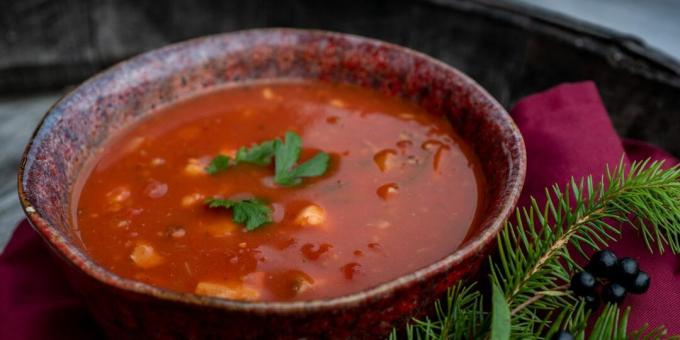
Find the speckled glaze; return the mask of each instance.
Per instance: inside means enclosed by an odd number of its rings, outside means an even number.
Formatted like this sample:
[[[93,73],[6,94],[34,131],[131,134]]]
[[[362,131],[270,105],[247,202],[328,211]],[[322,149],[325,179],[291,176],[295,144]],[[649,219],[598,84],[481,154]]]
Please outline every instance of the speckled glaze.
[[[317,31],[285,29],[258,29],[195,39],[149,52],[119,64],[85,82],[52,107],[36,131],[26,150],[19,172],[19,196],[31,224],[64,262],[70,282],[84,297],[96,318],[112,338],[230,338],[279,337],[373,338],[384,335],[413,316],[422,314],[445,289],[460,279],[473,276],[490,250],[504,220],[516,203],[524,180],[526,160],[522,138],[508,114],[485,90],[461,72],[423,54],[398,46],[357,36]],[[479,228],[459,250],[430,266],[367,290],[341,297],[324,300],[295,302],[239,302],[169,291],[120,277],[101,267],[89,258],[71,223],[70,200],[74,184],[83,165],[110,136],[163,106],[224,84],[271,78],[282,79],[313,79],[356,84],[416,102],[432,114],[447,116],[455,128],[473,147],[481,160],[488,184],[488,202]]]

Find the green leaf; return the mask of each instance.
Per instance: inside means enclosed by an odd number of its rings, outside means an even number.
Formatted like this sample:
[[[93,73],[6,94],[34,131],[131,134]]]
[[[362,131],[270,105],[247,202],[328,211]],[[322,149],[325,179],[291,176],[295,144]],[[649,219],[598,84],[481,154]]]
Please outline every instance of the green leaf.
[[[213,198],[207,198],[204,203],[208,205],[208,207],[213,208],[223,208],[228,209],[232,207],[235,203],[235,201],[227,199]]]
[[[254,230],[265,224],[272,222],[271,213],[272,211],[270,207],[262,201],[255,199],[248,199],[236,203],[233,207],[233,220],[237,223],[245,224],[248,231]]]
[[[239,148],[235,156],[234,165],[240,163],[248,163],[262,166],[269,165],[275,158],[275,176],[274,180],[278,185],[289,186],[296,185],[302,182],[302,178],[309,177],[319,176],[325,173],[327,169],[330,157],[327,153],[321,152],[297,167],[296,164],[300,157],[302,142],[301,137],[294,132],[287,131],[283,142],[278,139],[271,140],[256,144],[250,147],[243,147]],[[214,174],[227,169],[232,165],[230,157],[223,155],[217,155],[205,169],[207,173]]]
[[[214,198],[209,198],[204,202],[211,208],[217,208],[232,209],[232,220],[237,223],[245,225],[247,231],[252,231],[260,227],[265,224],[272,222],[271,214],[272,212],[271,208],[263,201],[258,199],[246,199],[238,201],[226,199]]]
[[[271,141],[266,141],[259,144],[256,144],[249,148],[245,147],[241,147],[237,152],[235,157],[236,163],[249,163],[257,165],[262,166],[270,164],[274,155],[275,150],[275,146],[279,140],[269,140]]]
[[[330,157],[327,153],[321,152],[297,167],[293,168],[295,164],[299,159],[302,141],[300,137],[293,132],[286,132],[285,142],[275,144],[275,156],[276,160],[275,171],[275,182],[280,185],[289,186],[300,184],[303,177],[312,177],[319,176],[325,173],[328,167]]]
[[[312,177],[319,176],[325,173],[327,169],[330,157],[327,153],[323,152],[319,152],[313,157],[297,167],[290,172],[296,177]]]
[[[510,316],[510,310],[502,290],[494,283],[492,287],[492,302],[491,339],[494,340],[506,340],[510,338],[511,327]]]
[[[276,143],[275,150],[275,155],[276,161],[275,168],[276,178],[279,178],[290,171],[298,160],[300,155],[302,142],[300,137],[296,133],[288,131],[285,136],[285,141],[282,143]],[[277,184],[278,180],[276,180]]]
[[[230,161],[230,157],[223,155],[218,155],[214,158],[213,158],[209,165],[205,168],[205,171],[209,174],[215,174],[221,171],[226,170],[229,166]]]

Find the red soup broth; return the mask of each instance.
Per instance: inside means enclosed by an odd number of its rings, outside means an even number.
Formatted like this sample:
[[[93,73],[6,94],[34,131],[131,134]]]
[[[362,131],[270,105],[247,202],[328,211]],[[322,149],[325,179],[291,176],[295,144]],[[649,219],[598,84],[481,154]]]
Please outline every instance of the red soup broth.
[[[359,87],[318,82],[290,82],[253,83],[224,88],[165,107],[111,140],[85,170],[74,196],[74,221],[87,252],[100,264],[119,275],[170,290],[216,296],[229,299],[276,301],[321,299],[340,296],[369,288],[431,264],[456,250],[473,227],[484,200],[484,180],[477,158],[444,118],[432,115],[410,102]],[[240,147],[284,137],[287,131],[295,131],[303,140],[300,163],[322,150],[332,156],[325,175],[306,179],[298,186],[282,187],[271,182],[275,167],[240,164],[218,174],[207,174],[205,168],[216,154],[232,154]],[[232,220],[230,210],[207,208],[204,199],[215,196],[231,198],[258,197],[272,207],[272,222],[250,232]]]

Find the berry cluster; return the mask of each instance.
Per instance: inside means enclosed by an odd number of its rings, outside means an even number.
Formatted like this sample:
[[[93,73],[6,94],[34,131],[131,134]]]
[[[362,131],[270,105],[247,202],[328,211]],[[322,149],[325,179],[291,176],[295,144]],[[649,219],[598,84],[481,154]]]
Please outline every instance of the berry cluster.
[[[628,293],[637,294],[645,293],[648,289],[650,284],[650,276],[645,272],[640,270],[637,262],[631,258],[625,257],[618,259],[616,255],[610,250],[604,250],[594,253],[584,271],[576,273],[572,278],[570,284],[570,288],[574,294],[583,298],[586,304],[587,308],[594,310],[598,308],[600,301],[597,293],[597,289],[600,282],[604,284],[601,290],[601,297],[605,302],[614,303],[618,303],[622,302]],[[560,331],[552,336],[551,339],[556,340],[567,340],[574,339],[573,335],[566,331]]]
[[[591,258],[587,266],[585,271],[579,272],[574,275],[571,280],[570,288],[576,295],[584,298],[588,308],[595,309],[599,306],[599,301],[596,291],[598,283],[598,278],[603,280],[604,285],[601,291],[602,301],[613,303],[621,303],[628,293],[639,294],[646,292],[650,284],[650,276],[645,272],[640,270],[637,262],[631,258],[625,257],[618,259],[616,255],[610,250],[603,250],[595,253]]]

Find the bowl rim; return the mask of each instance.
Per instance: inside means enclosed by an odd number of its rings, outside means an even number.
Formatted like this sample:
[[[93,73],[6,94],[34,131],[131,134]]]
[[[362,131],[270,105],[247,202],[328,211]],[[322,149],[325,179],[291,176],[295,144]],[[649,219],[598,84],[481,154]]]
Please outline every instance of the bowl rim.
[[[131,293],[145,295],[171,302],[261,314],[296,313],[343,309],[387,297],[401,288],[425,280],[438,273],[443,272],[475,255],[477,251],[490,245],[517,203],[526,177],[526,151],[521,133],[508,113],[487,91],[471,78],[454,67],[423,53],[410,48],[372,38],[352,34],[313,29],[281,28],[274,27],[249,29],[203,36],[179,42],[145,52],[117,63],[87,79],[65,94],[51,106],[42,118],[31,136],[23,154],[18,171],[18,193],[21,206],[30,223],[44,241],[69,264],[101,283]],[[502,184],[501,191],[508,194],[506,199],[502,201],[495,217],[475,235],[463,243],[461,247],[443,258],[425,266],[369,288],[341,296],[324,299],[293,301],[238,301],[169,290],[123,277],[101,266],[40,215],[28,198],[25,190],[26,168],[39,135],[50,130],[52,118],[59,117],[60,111],[54,111],[58,106],[87,87],[94,85],[108,75],[117,73],[127,66],[153,55],[196,47],[213,39],[226,39],[249,34],[274,35],[283,33],[324,38],[339,38],[372,44],[405,53],[442,68],[458,77],[460,83],[478,93],[488,106],[488,114],[493,115],[501,126],[508,128],[509,136],[517,147],[517,157],[508,157],[509,167],[508,180]]]

